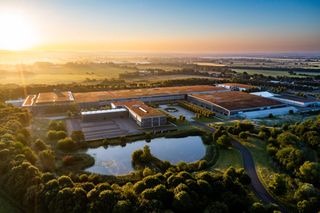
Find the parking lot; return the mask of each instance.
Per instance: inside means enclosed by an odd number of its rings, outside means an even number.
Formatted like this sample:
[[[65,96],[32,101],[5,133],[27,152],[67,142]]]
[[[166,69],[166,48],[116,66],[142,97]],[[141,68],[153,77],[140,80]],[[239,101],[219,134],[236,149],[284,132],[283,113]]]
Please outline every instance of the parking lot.
[[[73,131],[78,130],[82,130],[85,136],[85,141],[90,141],[100,139],[116,137],[119,137],[127,135],[140,133],[142,132],[137,125],[132,119],[128,118],[112,118],[114,119],[109,119],[105,121],[85,122],[84,122],[79,119],[75,119],[67,120],[67,129],[69,133],[69,134]]]
[[[171,105],[161,104],[163,105],[159,105],[159,109],[160,109],[173,116],[177,118],[181,115],[185,116],[186,120],[189,121],[194,121],[193,117],[195,117],[195,113],[188,110],[184,108],[177,105]],[[174,112],[169,112],[165,110],[167,108],[174,108],[178,111]]]

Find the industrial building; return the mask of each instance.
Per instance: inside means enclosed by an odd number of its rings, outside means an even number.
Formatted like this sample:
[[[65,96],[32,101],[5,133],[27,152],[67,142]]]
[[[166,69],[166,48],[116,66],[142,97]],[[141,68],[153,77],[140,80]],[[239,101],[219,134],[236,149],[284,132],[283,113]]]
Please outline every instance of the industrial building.
[[[63,92],[57,91],[52,92],[40,93],[36,95],[29,95],[25,100],[22,105],[24,107],[28,107],[32,113],[36,114],[39,113],[44,113],[61,112],[65,112],[69,110],[74,107],[75,107],[75,101],[73,95],[71,91]]]
[[[291,105],[300,108],[309,108],[311,111],[313,108],[318,109],[320,108],[320,100],[317,99],[313,97],[304,97],[298,96],[291,94],[280,94],[282,95],[272,93],[265,91],[263,92],[257,92],[251,93],[251,94],[263,97],[265,97],[279,101],[285,104]]]
[[[219,84],[215,86],[220,87],[234,91],[247,91],[252,89],[256,89],[258,87],[254,86],[245,84],[235,83],[226,83],[222,84]]]
[[[145,102],[153,102],[168,101],[181,100],[186,99],[188,94],[194,94],[212,92],[217,92],[226,91],[226,89],[213,86],[203,85],[198,85],[194,86],[186,86],[168,87],[148,88],[138,89],[124,90],[102,91],[93,92],[77,93],[73,93],[76,102],[83,108],[97,107],[106,105],[116,101],[122,101],[139,100]]]
[[[124,118],[128,117],[128,110],[124,108],[121,108],[117,109],[99,110],[91,111],[87,111],[81,112],[81,116],[82,120],[86,122],[97,121],[102,121],[107,120],[113,118]]]
[[[72,107],[85,112],[81,112],[82,121],[101,121],[116,117],[131,117],[141,128],[147,128],[165,125],[167,121],[165,114],[158,110],[148,106],[146,103],[153,102],[164,102],[171,101],[186,100],[215,112],[218,115],[223,115],[227,117],[235,117],[235,116],[247,118],[265,117],[270,114],[277,115],[287,114],[291,110],[294,112],[298,110],[293,106],[319,106],[319,102],[309,99],[309,102],[303,102],[297,98],[292,98],[281,96],[276,96],[271,93],[262,92],[254,94],[231,90],[242,90],[255,88],[254,86],[232,83],[217,85],[220,87],[205,85],[168,87],[149,88],[126,90],[101,91],[80,93],[64,92],[39,93],[38,95],[31,95],[26,98],[23,104],[24,107],[28,107],[33,113],[43,112],[45,113],[53,111],[58,112],[63,111],[65,112]],[[107,105],[111,105],[113,109],[109,110],[103,110],[89,111],[92,107],[98,109]]]
[[[218,114],[223,115],[227,117],[232,117],[237,116],[247,118],[252,118],[265,117],[271,114],[275,115],[286,114],[291,110],[294,110],[294,107],[289,107],[282,103],[278,101],[270,99],[249,94],[244,92],[234,91],[227,91],[229,92],[206,94],[193,94],[188,96],[188,101],[195,104],[208,109]]]
[[[198,85],[194,86],[163,87],[155,88],[150,88],[126,90],[103,91],[79,93],[65,92],[56,92],[40,93],[36,95],[30,95],[24,100],[23,107],[28,107],[33,114],[41,113],[60,112],[65,112],[72,108],[77,107],[79,111],[82,110],[81,117],[83,121],[101,121],[116,117],[132,117],[140,127],[146,128],[164,125],[168,122],[167,121],[165,114],[158,110],[148,106],[144,103],[153,102],[186,100],[188,94],[201,94],[227,91],[226,89],[213,86],[203,85]],[[115,109],[107,110],[87,110],[91,108],[99,108],[110,104]]]
[[[125,102],[115,102],[111,103],[112,108],[119,109],[124,108],[128,110],[129,112],[129,116],[135,120],[140,127],[144,128],[148,128],[161,126],[167,124],[167,119],[165,114],[159,110],[152,107],[148,106],[144,103],[141,101],[129,101]]]

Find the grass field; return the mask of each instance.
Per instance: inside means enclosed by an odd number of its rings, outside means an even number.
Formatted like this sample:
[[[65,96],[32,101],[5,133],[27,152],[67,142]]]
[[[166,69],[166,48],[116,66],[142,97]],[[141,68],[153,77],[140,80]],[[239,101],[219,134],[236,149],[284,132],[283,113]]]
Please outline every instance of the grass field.
[[[293,124],[297,122],[301,122],[306,120],[309,119],[314,119],[318,116],[316,115],[305,115],[297,114],[293,114],[291,115],[275,116],[275,117],[270,119],[268,118],[258,119],[254,119],[255,122],[260,125],[271,126],[281,126],[281,125],[286,123],[291,124]]]
[[[136,66],[139,69],[161,69],[166,71],[179,70],[183,68],[184,67],[172,64],[140,64]]]
[[[0,74],[1,84],[7,84],[11,83],[20,84],[51,84],[74,83],[83,82],[89,79],[91,80],[94,79],[98,81],[104,79],[118,78],[120,73],[131,72],[146,69],[162,69],[166,71],[181,69],[181,67],[172,65],[151,64],[137,65],[123,65],[119,64],[97,63],[70,63],[62,64],[42,63],[43,62],[30,65],[0,65]]]
[[[291,75],[287,72],[289,71],[282,71],[278,70],[273,71],[269,70],[261,70],[241,69],[232,69],[232,70],[240,73],[247,72],[247,73],[252,75],[255,74],[263,74],[263,75],[276,77],[277,76],[282,76],[299,77],[304,77],[306,76],[295,75]],[[298,74],[317,75],[320,75],[320,72],[318,71],[314,71],[316,72],[295,72]]]
[[[155,76],[151,75],[153,76],[139,76],[135,78],[127,79],[130,81],[145,81],[154,82],[166,80],[174,80],[189,79],[193,78],[202,79],[218,79],[216,78],[203,76],[191,75],[163,75]]]
[[[221,149],[223,148],[219,149],[219,157],[216,163],[212,168],[212,169],[219,170],[223,171],[224,170],[231,166],[235,168],[239,168],[242,167],[242,158],[240,153],[236,150],[232,148],[228,149]]]

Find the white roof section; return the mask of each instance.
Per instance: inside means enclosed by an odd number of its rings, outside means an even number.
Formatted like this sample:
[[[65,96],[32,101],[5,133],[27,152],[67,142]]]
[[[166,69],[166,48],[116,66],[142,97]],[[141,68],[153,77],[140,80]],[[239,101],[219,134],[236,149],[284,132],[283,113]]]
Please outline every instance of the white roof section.
[[[250,94],[259,96],[267,98],[272,97],[274,97],[276,95],[267,91],[263,91],[261,92],[254,92],[250,93]]]
[[[289,114],[289,111],[292,110],[293,112],[297,112],[298,111],[297,108],[296,108],[292,106],[287,106],[289,107],[271,108],[273,109],[260,110],[247,112],[239,113],[238,115],[242,117],[250,119],[261,118],[268,117],[270,113],[271,114],[276,116],[280,115],[284,115]]]
[[[103,110],[89,111],[81,112],[81,115],[85,115],[100,114],[112,113],[119,112],[124,112],[128,111],[127,109],[123,108],[116,108],[114,109]]]

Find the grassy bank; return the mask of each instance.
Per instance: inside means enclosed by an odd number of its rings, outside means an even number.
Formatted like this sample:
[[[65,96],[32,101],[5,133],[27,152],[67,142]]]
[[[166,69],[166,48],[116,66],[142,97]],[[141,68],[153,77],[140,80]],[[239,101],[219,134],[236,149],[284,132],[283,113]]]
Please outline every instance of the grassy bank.
[[[235,168],[238,168],[243,167],[242,164],[242,158],[239,152],[233,148],[225,149],[219,148],[219,152],[217,161],[215,163],[211,168],[212,169],[223,171],[224,170],[231,166]]]

